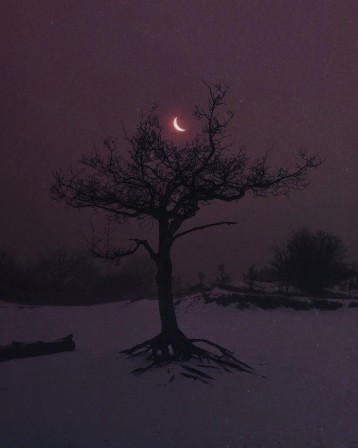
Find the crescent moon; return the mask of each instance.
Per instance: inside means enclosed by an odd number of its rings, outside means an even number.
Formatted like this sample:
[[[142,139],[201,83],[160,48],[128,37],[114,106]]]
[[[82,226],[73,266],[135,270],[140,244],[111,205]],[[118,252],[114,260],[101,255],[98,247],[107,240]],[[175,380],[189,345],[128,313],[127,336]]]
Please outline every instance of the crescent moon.
[[[175,117],[174,122],[173,120],[173,125],[176,130],[180,132],[186,132],[186,130],[179,126],[178,122],[177,121],[178,117]]]

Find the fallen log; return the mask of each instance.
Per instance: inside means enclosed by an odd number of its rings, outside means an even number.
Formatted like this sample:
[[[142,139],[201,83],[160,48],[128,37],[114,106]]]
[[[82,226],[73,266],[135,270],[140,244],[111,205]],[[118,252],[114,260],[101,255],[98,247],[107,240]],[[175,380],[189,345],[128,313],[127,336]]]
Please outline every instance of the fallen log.
[[[70,334],[62,338],[56,340],[45,342],[41,341],[26,343],[19,342],[15,341],[11,344],[7,346],[0,346],[0,362],[9,360],[14,359],[30,357],[51,354],[57,353],[65,351],[71,351],[75,349],[75,344],[73,340],[73,336],[74,335]]]

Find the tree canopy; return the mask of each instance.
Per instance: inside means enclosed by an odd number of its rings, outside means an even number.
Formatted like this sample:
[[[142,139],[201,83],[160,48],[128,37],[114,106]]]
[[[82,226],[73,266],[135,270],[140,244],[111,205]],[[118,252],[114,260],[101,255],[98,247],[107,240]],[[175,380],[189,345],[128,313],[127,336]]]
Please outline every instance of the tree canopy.
[[[293,234],[288,240],[280,245],[273,246],[273,258],[271,262],[276,274],[278,280],[284,283],[287,292],[290,285],[306,291],[314,292],[319,290],[324,287],[333,286],[344,279],[347,274],[348,270],[347,264],[345,260],[346,249],[341,239],[330,233],[320,230],[313,233],[304,227],[297,230]]]
[[[64,201],[67,205],[76,208],[91,208],[101,210],[110,215],[117,222],[132,218],[139,220],[152,219],[158,222],[165,220],[167,224],[167,237],[172,241],[200,228],[178,232],[183,223],[197,214],[201,206],[216,200],[227,202],[237,201],[246,195],[261,196],[288,194],[292,189],[302,189],[308,185],[308,170],[320,166],[321,162],[316,156],[309,156],[303,150],[299,151],[296,161],[291,167],[270,168],[267,151],[261,158],[251,159],[243,147],[238,148],[230,141],[227,131],[233,116],[231,112],[225,109],[225,99],[228,90],[220,85],[208,86],[209,96],[207,109],[196,106],[193,115],[202,125],[202,130],[192,140],[180,145],[163,138],[163,130],[154,105],[149,114],[142,113],[135,133],[130,136],[124,131],[124,143],[127,143],[127,149],[116,139],[109,137],[104,141],[104,152],[95,151],[82,157],[80,169],[72,169],[68,172],[58,171],[55,175],[55,181],[52,191],[56,199]],[[141,243],[153,257],[156,253],[147,242],[136,240],[135,251]],[[131,253],[118,250],[104,254],[109,258],[114,258]]]

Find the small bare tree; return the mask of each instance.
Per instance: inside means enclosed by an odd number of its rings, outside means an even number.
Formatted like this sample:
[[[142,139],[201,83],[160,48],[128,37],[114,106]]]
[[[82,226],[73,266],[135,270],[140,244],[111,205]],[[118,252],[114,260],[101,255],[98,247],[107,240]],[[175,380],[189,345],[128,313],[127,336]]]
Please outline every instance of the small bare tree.
[[[220,85],[211,86],[207,85],[209,96],[207,108],[195,107],[194,116],[202,125],[202,129],[192,140],[180,145],[163,138],[161,125],[154,108],[147,114],[142,113],[135,134],[129,135],[124,131],[126,141],[129,147],[127,152],[112,138],[107,138],[104,143],[104,153],[96,152],[82,157],[80,169],[72,169],[67,172],[57,171],[51,191],[56,199],[76,209],[89,208],[102,211],[112,217],[113,221],[119,224],[128,219],[141,220],[148,219],[156,223],[158,239],[155,247],[147,240],[132,238],[133,246],[127,249],[106,247],[102,252],[94,239],[91,250],[94,255],[109,260],[117,260],[134,253],[140,248],[144,248],[155,263],[161,330],[158,335],[126,351],[129,356],[151,351],[153,363],[145,369],[163,362],[183,361],[191,358],[208,359],[222,365],[246,370],[247,366],[241,363],[227,350],[212,342],[187,338],[179,328],[173,303],[171,250],[173,245],[186,236],[197,231],[219,226],[236,224],[231,221],[222,221],[181,229],[185,224],[198,213],[201,207],[214,201],[235,202],[249,194],[261,197],[286,194],[293,189],[300,190],[308,184],[307,173],[312,168],[318,167],[321,162],[314,156],[307,156],[302,150],[293,167],[272,169],[268,165],[268,153],[252,161],[242,147],[237,149],[229,142],[227,133],[233,114],[225,109],[227,90]],[[198,342],[206,342],[213,348],[219,351],[218,356],[198,346]]]
[[[274,277],[278,284],[279,292],[288,295],[290,287],[292,286],[293,278],[293,270],[292,261],[288,252],[287,246],[284,243],[280,245],[274,244],[271,249],[272,251],[272,256],[270,262],[270,264],[273,270]]]
[[[224,263],[219,263],[218,266],[218,274],[217,283],[219,287],[224,287],[229,284],[230,278],[230,277],[228,273],[226,272]]]
[[[260,273],[255,264],[251,264],[243,275],[243,279],[245,283],[252,292],[255,288],[256,284],[260,277]]]

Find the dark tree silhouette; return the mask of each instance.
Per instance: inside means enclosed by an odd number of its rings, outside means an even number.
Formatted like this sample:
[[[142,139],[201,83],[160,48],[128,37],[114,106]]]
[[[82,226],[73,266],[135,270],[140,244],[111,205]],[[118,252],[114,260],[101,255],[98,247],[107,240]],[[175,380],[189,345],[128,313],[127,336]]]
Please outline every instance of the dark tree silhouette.
[[[288,291],[289,285],[293,285],[303,290],[310,292],[316,292],[323,288],[335,285],[346,278],[348,274],[348,268],[345,258],[346,249],[342,241],[334,235],[323,231],[310,232],[307,228],[301,228],[294,232],[291,238],[279,246],[273,246],[273,253],[274,255],[272,263],[280,280],[285,282]]]
[[[129,219],[139,220],[150,219],[156,223],[158,239],[156,248],[147,240],[132,238],[133,246],[127,249],[106,247],[101,253],[94,238],[91,250],[94,255],[110,260],[116,260],[134,253],[140,248],[144,248],[156,265],[156,277],[161,325],[161,332],[156,336],[126,351],[130,356],[150,351],[154,366],[164,362],[188,360],[193,357],[210,360],[225,366],[246,370],[247,366],[241,363],[226,349],[208,341],[212,349],[219,350],[216,355],[210,350],[205,350],[197,344],[205,341],[188,339],[178,327],[173,301],[171,248],[180,239],[197,231],[236,223],[229,221],[215,222],[182,230],[182,226],[199,212],[201,206],[217,201],[231,202],[239,200],[249,194],[261,197],[286,194],[293,189],[299,190],[308,185],[307,172],[321,163],[315,156],[308,156],[301,150],[294,166],[286,168],[269,168],[267,152],[263,157],[251,160],[243,148],[235,149],[233,144],[228,141],[227,130],[234,114],[224,109],[227,90],[220,85],[207,86],[209,95],[207,108],[195,107],[193,115],[202,124],[202,129],[192,140],[180,145],[164,138],[155,105],[148,114],[142,114],[134,135],[129,135],[124,131],[125,139],[129,147],[128,151],[119,147],[117,140],[108,137],[104,143],[105,153],[94,152],[81,158],[81,169],[73,169],[66,173],[57,171],[52,189],[55,198],[74,208],[90,208],[103,211],[119,223]]]
[[[219,263],[218,266],[218,275],[217,282],[218,286],[223,287],[224,287],[229,283],[230,279],[230,277],[228,273],[226,272],[224,263]]]
[[[260,273],[255,264],[251,264],[243,275],[243,279],[246,284],[252,292],[255,288],[256,283],[260,278]]]
[[[293,270],[292,261],[289,254],[287,246],[284,242],[281,244],[274,244],[271,249],[272,251],[272,256],[270,262],[270,264],[273,270],[273,279],[278,282],[279,291],[282,293],[283,291],[287,296],[290,288],[293,284]]]

